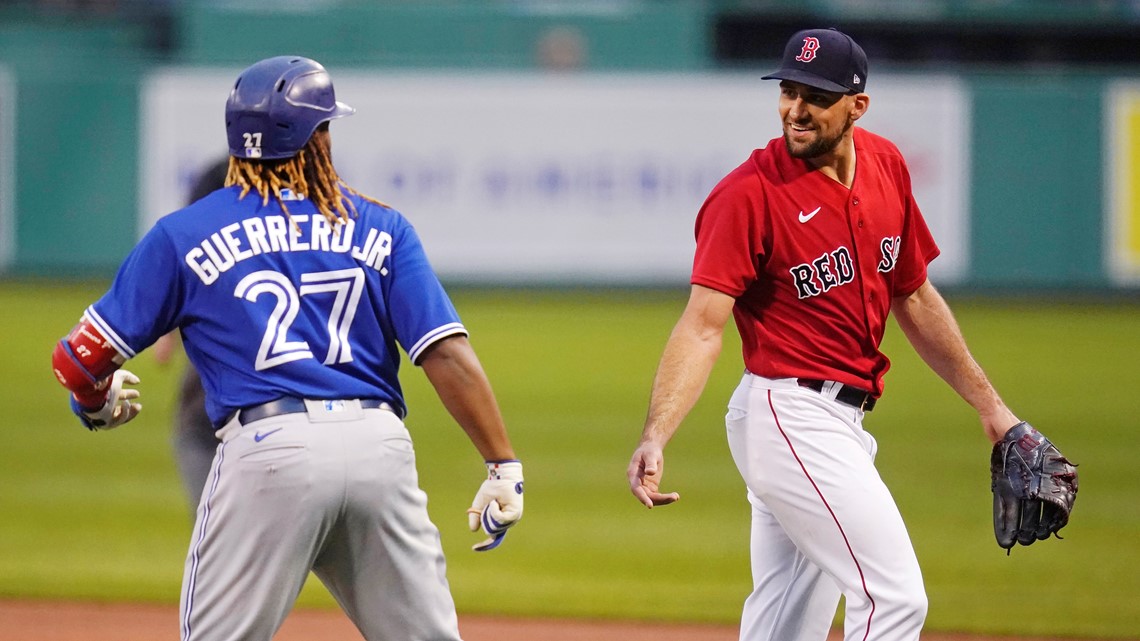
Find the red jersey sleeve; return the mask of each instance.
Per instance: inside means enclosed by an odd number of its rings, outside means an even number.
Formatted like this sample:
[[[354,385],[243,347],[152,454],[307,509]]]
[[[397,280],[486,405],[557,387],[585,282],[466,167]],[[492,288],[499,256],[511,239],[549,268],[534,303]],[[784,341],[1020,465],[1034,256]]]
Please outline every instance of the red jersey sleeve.
[[[750,159],[726,176],[712,191],[698,213],[695,226],[696,247],[691,283],[713,289],[738,298],[757,279],[765,253],[762,217],[763,209],[763,185]]]
[[[904,217],[903,234],[891,296],[896,297],[909,295],[919,288],[927,279],[927,265],[938,256],[940,252],[911,192],[909,174],[904,164],[900,169],[904,175],[907,199]]]

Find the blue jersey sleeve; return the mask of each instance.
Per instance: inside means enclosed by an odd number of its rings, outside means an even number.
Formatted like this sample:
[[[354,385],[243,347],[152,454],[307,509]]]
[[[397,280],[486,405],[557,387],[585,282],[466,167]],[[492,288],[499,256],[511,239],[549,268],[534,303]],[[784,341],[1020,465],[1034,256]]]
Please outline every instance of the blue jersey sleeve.
[[[417,364],[426,349],[439,340],[454,335],[466,335],[467,331],[461,322],[456,311],[429,262],[420,240],[413,227],[405,221],[393,239],[392,252],[389,256],[391,282],[388,296],[393,325],[397,339],[408,355],[413,364]]]
[[[157,226],[150,230],[128,256],[120,267],[107,293],[87,309],[86,314],[91,321],[124,357],[132,358],[163,335],[175,328],[182,288],[178,273],[178,256],[164,230]]]

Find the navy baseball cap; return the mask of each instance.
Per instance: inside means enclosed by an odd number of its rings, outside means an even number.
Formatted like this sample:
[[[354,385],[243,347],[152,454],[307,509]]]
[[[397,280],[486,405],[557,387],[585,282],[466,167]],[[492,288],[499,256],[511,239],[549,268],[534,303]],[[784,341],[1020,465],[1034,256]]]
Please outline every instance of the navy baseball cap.
[[[868,62],[863,49],[849,36],[833,28],[801,30],[791,37],[784,50],[781,66],[776,72],[766,75],[762,79],[777,79],[793,81],[827,91],[853,94],[866,92]]]

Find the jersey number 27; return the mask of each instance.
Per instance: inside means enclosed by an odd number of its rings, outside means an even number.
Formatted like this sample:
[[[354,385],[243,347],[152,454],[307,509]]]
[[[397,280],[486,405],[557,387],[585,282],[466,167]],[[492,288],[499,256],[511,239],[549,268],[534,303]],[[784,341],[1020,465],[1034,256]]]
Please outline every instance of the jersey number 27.
[[[353,361],[349,333],[365,283],[365,276],[362,268],[347,269],[302,274],[299,289],[281,273],[269,270],[253,272],[240,281],[234,291],[236,297],[255,302],[263,293],[276,297],[276,304],[269,317],[256,358],[255,369],[259,371],[297,360],[315,357],[308,342],[304,340],[289,340],[288,335],[298,315],[301,296],[332,295],[326,324],[329,346],[323,364],[345,363]]]

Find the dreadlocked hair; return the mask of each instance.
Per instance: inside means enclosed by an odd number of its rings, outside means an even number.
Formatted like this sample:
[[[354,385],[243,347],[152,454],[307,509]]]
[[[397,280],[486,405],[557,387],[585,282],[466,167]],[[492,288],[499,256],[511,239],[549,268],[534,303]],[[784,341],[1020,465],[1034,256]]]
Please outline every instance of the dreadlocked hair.
[[[244,198],[252,190],[261,197],[263,206],[268,204],[270,195],[278,202],[285,213],[290,215],[281,194],[283,189],[288,189],[309,199],[333,227],[358,216],[358,211],[346,194],[356,195],[370,202],[387,207],[384,203],[359,193],[341,180],[333,165],[331,155],[331,141],[327,122],[321,124],[300,151],[291,158],[276,160],[258,160],[230,157],[225,186],[237,185],[242,188],[239,199]]]

